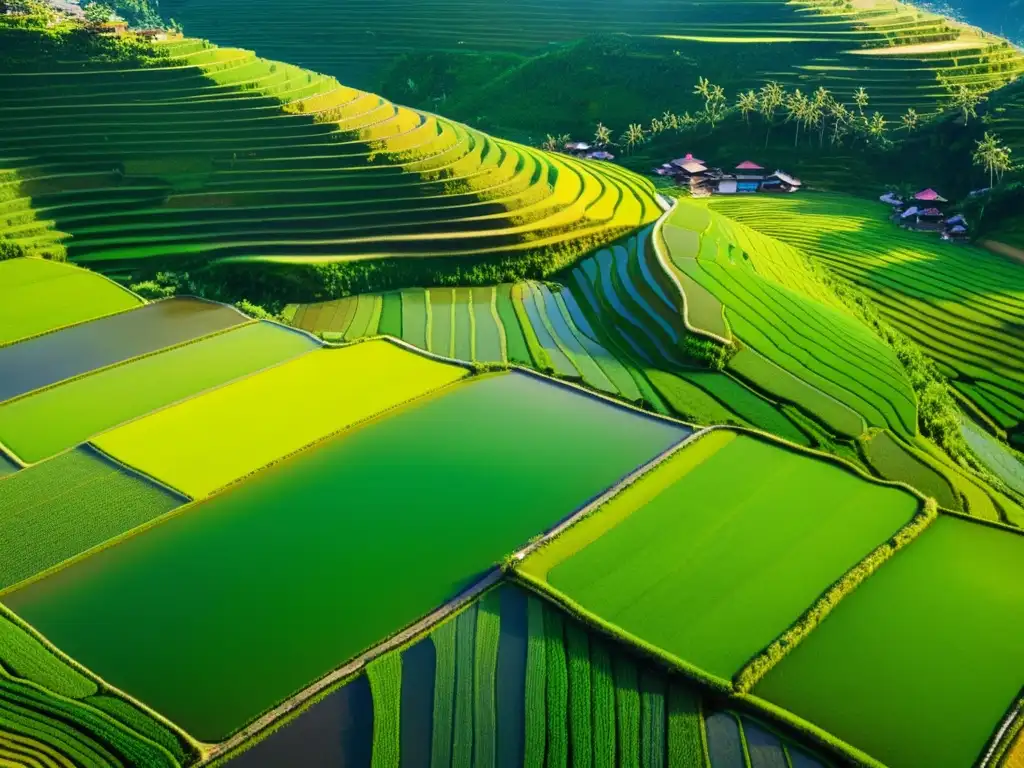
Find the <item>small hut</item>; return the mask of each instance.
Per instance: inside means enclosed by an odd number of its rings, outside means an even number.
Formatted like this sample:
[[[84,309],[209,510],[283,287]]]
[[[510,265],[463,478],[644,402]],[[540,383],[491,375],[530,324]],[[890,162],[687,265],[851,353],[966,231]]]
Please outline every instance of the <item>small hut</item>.
[[[777,170],[767,178],[761,186],[762,191],[767,192],[775,192],[792,193],[798,191],[802,186],[801,180],[781,170]]]
[[[937,208],[932,207],[920,210],[916,213],[915,220],[917,228],[928,230],[942,230],[944,227],[944,214]]]
[[[942,235],[943,240],[951,242],[966,242],[968,239],[968,231],[966,227],[962,225],[957,225],[945,231]]]
[[[615,155],[606,151],[597,151],[595,152],[591,152],[586,155],[587,159],[603,160],[608,161],[615,159]]]
[[[568,142],[563,145],[563,151],[566,153],[576,157],[583,157],[594,148],[591,144],[584,142]]]
[[[100,23],[93,28],[101,35],[118,37],[123,36],[128,32],[128,22],[121,20],[113,20]]]

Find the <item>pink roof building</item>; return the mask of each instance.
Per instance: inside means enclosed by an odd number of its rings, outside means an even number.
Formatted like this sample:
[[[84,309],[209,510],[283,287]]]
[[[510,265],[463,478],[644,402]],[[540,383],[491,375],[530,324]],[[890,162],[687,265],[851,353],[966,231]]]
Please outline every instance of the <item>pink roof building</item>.
[[[684,157],[676,159],[670,162],[676,165],[681,166],[686,163],[693,163],[704,164],[704,161],[696,158],[690,153],[687,153]]]
[[[917,193],[913,198],[920,201],[938,202],[941,203],[949,202],[933,189],[929,188]]]
[[[736,170],[764,170],[763,167],[751,161],[748,160],[743,162],[736,166]]]

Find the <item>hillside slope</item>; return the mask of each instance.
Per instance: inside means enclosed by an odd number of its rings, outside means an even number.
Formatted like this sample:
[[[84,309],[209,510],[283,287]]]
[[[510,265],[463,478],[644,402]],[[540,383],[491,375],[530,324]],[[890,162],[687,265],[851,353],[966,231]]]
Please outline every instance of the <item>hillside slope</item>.
[[[0,155],[8,169],[0,210],[7,214],[4,236],[30,252],[52,253],[105,271],[151,273],[157,269],[192,270],[217,262],[323,265],[318,289],[344,293],[350,280],[362,280],[365,287],[386,287],[403,276],[482,268],[543,271],[654,219],[659,211],[649,182],[614,166],[556,156],[494,138],[438,116],[409,109],[306,70],[193,39],[156,43],[148,66],[113,66],[91,59],[69,60],[69,50],[39,56],[40,30],[7,29],[0,42],[16,54],[0,76]]]

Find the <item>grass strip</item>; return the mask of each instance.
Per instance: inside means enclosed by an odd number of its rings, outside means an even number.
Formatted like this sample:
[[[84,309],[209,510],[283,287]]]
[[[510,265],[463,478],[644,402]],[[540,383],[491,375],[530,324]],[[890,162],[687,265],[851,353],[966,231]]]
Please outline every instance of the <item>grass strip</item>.
[[[666,732],[665,723],[665,681],[664,676],[646,668],[641,675],[641,765],[645,768],[664,768],[665,762]]]
[[[565,628],[568,659],[568,691],[571,762],[574,768],[590,768],[593,764],[594,748],[592,738],[592,721],[591,663],[588,634],[580,623],[569,620]]]
[[[432,768],[449,768],[451,764],[451,756],[456,668],[456,627],[455,620],[448,620],[438,627],[430,634],[435,647],[436,663],[433,717],[432,751],[431,764]]]
[[[607,645],[595,637],[590,645],[593,762],[594,768],[615,768],[616,749],[615,686],[611,658]]]
[[[501,590],[493,589],[480,600],[477,615],[474,673],[474,752],[473,767],[478,768],[492,768],[496,761],[496,680],[499,642],[501,631]]]
[[[640,768],[639,750],[640,744],[641,707],[638,686],[638,674],[636,665],[632,658],[619,654],[614,657],[613,664],[615,684],[617,735],[619,747],[619,768]]]
[[[668,768],[704,768],[707,764],[699,699],[695,692],[688,687],[672,682],[669,687],[668,698]]]
[[[537,598],[531,595],[527,599],[527,656],[525,678],[525,729],[524,768],[543,768],[544,763],[547,735],[547,722],[545,696],[546,692],[546,639],[544,617],[544,604]]]
[[[453,734],[452,763],[453,768],[471,768],[473,759],[474,710],[474,652],[478,603],[473,603],[456,617],[456,660],[455,715]]]
[[[402,673],[402,662],[400,653],[386,653],[376,659],[367,666],[367,675],[373,699],[373,733],[372,768],[398,768],[401,754],[400,741],[400,724]]]
[[[94,682],[63,662],[30,633],[8,617],[0,613],[0,664],[18,677],[31,681],[56,694],[70,698],[82,698],[97,693],[98,689]]]
[[[546,768],[563,768],[568,765],[568,676],[566,654],[564,640],[564,621],[561,613],[550,607],[546,607],[544,615],[545,634],[547,729],[548,738],[547,747]]]
[[[888,560],[893,555],[920,535],[938,516],[938,508],[934,499],[927,499],[918,513],[889,540],[880,545],[837,581],[784,633],[763,652],[749,662],[734,677],[734,688],[741,693],[747,693],[793,648],[811,632],[837,606],[844,596],[850,593]]]

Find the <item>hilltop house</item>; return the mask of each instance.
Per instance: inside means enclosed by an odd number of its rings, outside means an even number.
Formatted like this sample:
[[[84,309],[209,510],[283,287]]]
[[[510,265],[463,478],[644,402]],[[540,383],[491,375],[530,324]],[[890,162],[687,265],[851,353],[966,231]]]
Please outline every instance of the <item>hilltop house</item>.
[[[933,189],[929,188],[919,192],[914,195],[914,200],[918,202],[937,204],[947,203],[948,201]]]
[[[766,176],[764,168],[750,160],[742,161],[731,173],[718,168],[710,167],[689,153],[683,157],[673,160],[654,169],[656,175],[672,178],[681,186],[688,187],[694,196],[704,196],[712,194],[748,194],[760,192],[794,192],[802,187],[802,181],[780,170]]]

